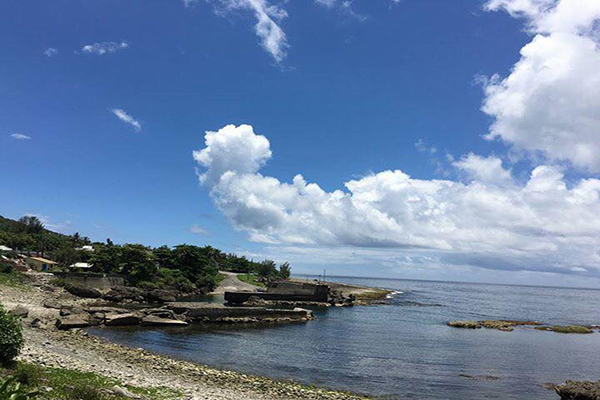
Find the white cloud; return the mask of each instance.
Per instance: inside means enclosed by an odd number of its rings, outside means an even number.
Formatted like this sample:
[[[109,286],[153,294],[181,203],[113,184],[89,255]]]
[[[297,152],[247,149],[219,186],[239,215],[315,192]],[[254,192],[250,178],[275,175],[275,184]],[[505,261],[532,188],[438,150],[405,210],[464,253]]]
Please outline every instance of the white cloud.
[[[252,240],[265,243],[312,246],[331,248],[378,248],[382,251],[395,251],[397,255],[407,252],[436,259],[443,263],[498,269],[574,273],[573,268],[585,268],[600,275],[600,254],[596,245],[600,239],[600,179],[583,179],[569,187],[558,167],[544,165],[534,168],[526,183],[518,183],[495,157],[484,158],[471,154],[454,163],[456,167],[469,174],[470,182],[464,183],[448,180],[416,180],[400,170],[389,170],[344,183],[346,190],[327,191],[297,175],[290,184],[258,173],[259,169],[271,156],[269,142],[265,137],[254,133],[251,126],[228,126],[216,132],[206,132],[206,148],[194,153],[194,157],[207,171],[199,177],[207,186],[216,205],[230,220],[236,228],[247,232]]]
[[[320,5],[325,7],[330,10],[337,10],[342,14],[346,16],[354,18],[360,21],[366,21],[367,17],[354,11],[353,7],[353,1],[349,0],[315,0],[316,3]]]
[[[141,123],[137,120],[135,119],[125,111],[123,109],[119,109],[115,108],[115,109],[110,110],[114,115],[122,121],[132,126],[133,126],[136,131],[137,132],[141,131],[142,127]]]
[[[128,43],[124,41],[120,42],[108,42],[96,43],[88,45],[83,46],[81,50],[84,53],[94,54],[99,55],[103,55],[109,53],[114,53],[120,50],[125,49],[129,47]]]
[[[9,135],[13,138],[17,140],[30,140],[31,138],[31,137],[24,134],[19,133],[16,133]]]
[[[485,86],[485,100],[482,108],[484,112],[495,118],[486,139],[499,139],[514,146],[518,150],[541,155],[550,162],[567,161],[580,170],[595,173],[600,171],[600,34],[598,28],[600,20],[600,0],[492,0],[485,5],[488,10],[505,10],[513,16],[526,19],[529,32],[536,36],[521,49],[521,58],[514,66],[509,76],[504,79],[494,75]]]
[[[475,181],[491,183],[500,185],[503,184],[508,184],[512,182],[511,171],[503,168],[502,160],[494,156],[483,157],[470,153],[468,155],[452,163],[452,165],[466,173],[468,177]]]
[[[219,13],[225,13],[234,10],[248,10],[252,12],[257,21],[254,28],[256,34],[259,38],[263,49],[269,53],[278,64],[286,57],[287,50],[289,46],[286,35],[279,25],[281,20],[287,17],[287,13],[280,5],[270,4],[268,0],[206,0],[219,6]],[[184,5],[189,6],[195,2],[194,0],[184,0]]]
[[[58,54],[58,49],[54,48],[48,48],[44,50],[43,49],[43,54],[44,54],[48,57],[52,57]]]
[[[193,224],[190,228],[190,232],[194,234],[201,235],[201,236],[208,235],[208,232],[203,228],[196,224]]]

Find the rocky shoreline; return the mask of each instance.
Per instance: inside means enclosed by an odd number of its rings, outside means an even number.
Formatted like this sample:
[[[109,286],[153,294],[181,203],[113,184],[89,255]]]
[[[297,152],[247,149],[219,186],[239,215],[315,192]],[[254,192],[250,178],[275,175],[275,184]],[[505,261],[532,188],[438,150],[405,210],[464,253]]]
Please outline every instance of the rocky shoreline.
[[[122,381],[126,385],[151,388],[164,387],[182,392],[184,399],[239,399],[244,400],[293,399],[352,400],[366,398],[359,395],[309,386],[213,368],[154,354],[145,350],[128,348],[87,334],[84,330],[76,327],[66,330],[57,329],[55,321],[72,317],[77,314],[63,315],[79,309],[90,316],[96,317],[100,313],[104,314],[105,325],[107,315],[128,315],[114,309],[95,310],[94,300],[78,298],[62,289],[43,284],[17,288],[0,286],[0,301],[7,310],[19,310],[23,322],[26,345],[18,360],[48,367],[63,368],[95,373]],[[164,316],[148,313],[145,317],[168,319]],[[160,308],[161,312],[177,312],[166,308]]]

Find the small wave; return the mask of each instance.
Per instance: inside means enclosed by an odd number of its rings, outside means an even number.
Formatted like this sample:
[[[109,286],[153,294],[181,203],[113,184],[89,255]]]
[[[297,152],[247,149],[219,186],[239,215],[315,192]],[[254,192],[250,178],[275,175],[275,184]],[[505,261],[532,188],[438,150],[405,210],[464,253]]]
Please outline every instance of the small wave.
[[[400,291],[393,291],[393,292],[387,295],[386,297],[387,299],[391,299],[397,295],[402,294],[404,294],[404,292]]]

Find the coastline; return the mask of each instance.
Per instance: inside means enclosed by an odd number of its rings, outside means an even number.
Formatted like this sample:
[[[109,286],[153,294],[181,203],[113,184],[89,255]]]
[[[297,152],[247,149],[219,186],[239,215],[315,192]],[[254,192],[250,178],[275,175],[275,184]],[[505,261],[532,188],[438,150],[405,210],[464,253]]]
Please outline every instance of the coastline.
[[[146,350],[127,347],[89,334],[82,330],[60,331],[54,328],[52,321],[58,317],[58,310],[44,307],[44,302],[53,301],[71,305],[85,305],[89,300],[77,298],[65,292],[60,288],[51,288],[44,285],[39,286],[14,287],[0,286],[0,301],[8,310],[20,306],[25,307],[30,313],[23,321],[25,346],[17,360],[46,367],[70,369],[85,372],[92,372],[109,378],[118,380],[124,384],[144,388],[165,388],[181,392],[184,399],[236,399],[253,400],[286,399],[351,400],[367,399],[365,396],[265,377],[218,369],[153,353]],[[51,322],[40,325],[31,323],[37,319]]]

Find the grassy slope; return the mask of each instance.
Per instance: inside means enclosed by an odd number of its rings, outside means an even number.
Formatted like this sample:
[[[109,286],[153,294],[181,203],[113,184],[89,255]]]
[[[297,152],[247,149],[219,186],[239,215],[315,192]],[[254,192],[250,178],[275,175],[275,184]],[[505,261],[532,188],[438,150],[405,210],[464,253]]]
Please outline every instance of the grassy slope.
[[[122,399],[123,397],[111,393],[110,389],[116,385],[127,388],[130,392],[152,400],[167,400],[180,398],[182,394],[176,391],[166,388],[159,388],[145,389],[124,385],[117,380],[95,374],[66,369],[50,368],[27,363],[18,363],[15,369],[0,369],[0,376],[3,381],[12,376],[17,376],[24,389],[31,391],[38,391],[42,393],[39,399],[99,400],[105,400]]]
[[[251,284],[256,286],[263,287],[265,286],[264,283],[257,281],[258,277],[254,274],[238,274],[237,277],[240,281]]]

